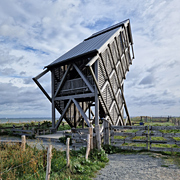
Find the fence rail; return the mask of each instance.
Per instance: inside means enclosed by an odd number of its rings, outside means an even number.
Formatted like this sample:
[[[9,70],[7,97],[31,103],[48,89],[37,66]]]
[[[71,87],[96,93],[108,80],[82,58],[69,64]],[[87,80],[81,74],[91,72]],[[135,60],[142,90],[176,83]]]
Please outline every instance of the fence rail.
[[[120,126],[111,126],[110,137],[110,141],[111,145],[116,146],[122,149],[133,150],[141,150],[160,151],[169,151],[180,152],[180,126],[128,126],[124,127]],[[105,134],[105,136],[110,136],[107,134]],[[170,131],[175,131],[173,132],[168,132]],[[105,137],[106,139],[109,137]],[[171,147],[167,146],[170,145]]]

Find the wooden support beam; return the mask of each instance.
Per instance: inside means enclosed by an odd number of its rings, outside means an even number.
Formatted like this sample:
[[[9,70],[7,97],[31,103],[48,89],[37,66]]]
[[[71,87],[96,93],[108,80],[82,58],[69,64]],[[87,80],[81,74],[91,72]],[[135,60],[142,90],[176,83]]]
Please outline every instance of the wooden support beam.
[[[76,64],[73,63],[73,65],[76,70],[80,76],[86,84],[92,93],[94,93],[94,89],[90,82],[88,80],[80,70],[76,65]]]
[[[98,93],[98,89],[95,85],[95,125],[99,125],[99,98]],[[98,72],[99,58],[95,63],[94,65],[95,69],[94,67],[95,71],[95,75],[97,82],[98,80]],[[89,114],[92,114],[90,112],[89,110]]]
[[[45,90],[38,81],[38,80],[35,79],[37,78],[33,78],[34,81],[43,93],[52,104],[52,99],[51,98]],[[55,107],[60,114],[62,113],[59,109],[55,101]],[[71,122],[67,119],[66,118],[67,123],[72,127],[72,126]],[[38,76],[39,76],[39,75],[38,74]]]
[[[77,121],[77,127],[79,125],[80,121],[81,120],[83,116],[81,114],[79,118]],[[86,114],[87,109],[88,111],[88,106],[85,110],[83,108],[83,110]],[[83,117],[83,121],[84,123],[84,119]]]
[[[59,119],[57,123],[56,124],[55,128],[57,129],[64,117],[64,116],[68,109],[71,103],[71,99],[70,98],[66,106]]]
[[[45,70],[41,73],[32,79],[36,79],[37,80],[47,73],[49,70],[50,69],[47,69]]]
[[[56,91],[54,97],[56,97],[60,90],[60,89],[62,86],[69,71],[71,67],[71,65],[69,65],[61,80],[61,82],[60,82]]]
[[[55,89],[54,91],[54,80],[55,82],[54,73],[54,68],[51,72],[51,87],[52,91],[51,89],[52,97],[52,128],[55,128],[55,106],[54,93]]]
[[[86,65],[87,66],[91,66],[95,63],[98,58],[98,55],[94,56]]]
[[[103,98],[102,94],[97,81],[92,68],[93,67],[89,66],[90,71],[92,75],[93,79],[98,90],[99,94],[100,95],[106,110],[110,118],[112,124],[114,124],[112,119],[110,115],[110,113],[107,107],[106,103]]]
[[[94,97],[95,95],[95,93],[87,93],[83,94],[79,94],[66,96],[58,97],[55,98],[55,100],[66,100],[74,98],[75,99],[80,99],[78,98],[82,99],[80,98]]]
[[[37,81],[34,77],[33,79],[34,81],[41,90],[46,97],[47,97],[50,102],[52,102],[52,99],[51,98],[45,90],[38,81],[38,79]]]
[[[72,100],[81,114],[89,127],[91,127],[91,126],[87,117],[85,113],[82,109],[77,101],[73,98]]]

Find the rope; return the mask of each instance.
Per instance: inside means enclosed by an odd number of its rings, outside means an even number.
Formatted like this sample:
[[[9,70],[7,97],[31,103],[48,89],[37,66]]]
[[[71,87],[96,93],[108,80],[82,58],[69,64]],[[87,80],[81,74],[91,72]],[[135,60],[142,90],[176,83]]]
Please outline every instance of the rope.
[[[9,171],[17,168],[29,163],[33,161],[41,158],[42,157],[44,156],[40,156],[39,158],[35,159],[32,160],[27,162],[14,167],[15,168],[9,168],[9,169],[2,172],[0,172],[0,174],[2,174],[6,172],[6,173],[9,172]]]
[[[45,167],[43,167],[43,168],[39,170],[27,178],[28,180],[30,178],[39,172],[43,170],[44,170]]]
[[[59,171],[53,173],[58,173],[62,171],[66,166],[66,164],[64,167],[59,170]],[[55,176],[55,174],[53,175],[52,173],[52,176]]]

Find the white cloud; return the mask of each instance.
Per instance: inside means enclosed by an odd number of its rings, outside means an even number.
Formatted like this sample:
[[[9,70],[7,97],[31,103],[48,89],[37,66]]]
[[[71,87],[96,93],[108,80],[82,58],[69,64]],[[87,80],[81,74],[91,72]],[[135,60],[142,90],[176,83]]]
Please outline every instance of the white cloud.
[[[131,22],[134,43],[135,59],[132,65],[125,81],[125,93],[129,110],[131,115],[140,115],[144,113],[151,115],[160,114],[179,115],[180,99],[179,91],[180,91],[179,85],[180,79],[179,73],[180,57],[179,51],[180,31],[179,25],[180,23],[180,2],[177,0],[151,0],[147,1],[141,0],[136,1],[132,0],[127,1],[112,0],[114,1],[106,0],[102,1],[96,0],[69,0],[65,1],[61,0],[46,0],[48,1],[38,0],[25,1],[19,0],[7,0],[0,2],[0,60],[1,64],[0,71],[0,77],[1,87],[5,83],[12,83],[12,87],[17,87],[17,92],[22,88],[36,88],[36,85],[31,83],[30,79],[42,71],[43,67],[47,65],[74,46],[93,33],[109,26],[113,24],[129,18]],[[140,109],[136,105],[136,101],[144,105]],[[152,102],[151,98],[155,93],[157,100]],[[21,115],[24,116],[29,112],[21,110]],[[48,88],[48,77],[43,81]],[[142,84],[143,78],[145,83],[149,82],[151,84]],[[17,101],[16,107],[20,106]],[[40,108],[37,104],[36,109]],[[157,102],[161,103],[161,107]],[[8,104],[4,103],[4,107]],[[168,104],[170,105],[168,110]]]

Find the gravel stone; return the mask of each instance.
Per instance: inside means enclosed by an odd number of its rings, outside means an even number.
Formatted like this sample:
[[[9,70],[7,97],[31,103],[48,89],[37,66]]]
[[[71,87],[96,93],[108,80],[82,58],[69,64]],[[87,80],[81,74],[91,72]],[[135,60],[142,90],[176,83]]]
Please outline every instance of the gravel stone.
[[[120,180],[118,179],[127,180],[180,180],[180,169],[175,165],[169,165],[168,167],[164,167],[160,166],[165,164],[164,163],[163,159],[159,158],[155,158],[148,155],[140,154],[130,154],[126,155],[122,154],[113,154],[108,156],[109,157],[109,161],[108,165],[107,165],[97,173],[97,177],[93,179],[96,180]]]

